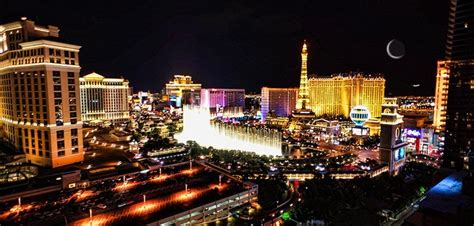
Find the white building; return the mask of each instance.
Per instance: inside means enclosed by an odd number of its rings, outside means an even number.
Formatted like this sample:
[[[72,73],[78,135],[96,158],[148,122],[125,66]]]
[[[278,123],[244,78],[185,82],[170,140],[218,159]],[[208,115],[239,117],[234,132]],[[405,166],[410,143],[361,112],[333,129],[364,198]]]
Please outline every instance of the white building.
[[[127,97],[128,97],[129,83],[128,81],[122,78],[106,78],[96,73],[92,73],[79,79],[80,84],[81,104],[81,116],[83,121],[95,123],[99,123],[105,121],[109,121],[113,123],[121,122],[129,120],[129,109]]]

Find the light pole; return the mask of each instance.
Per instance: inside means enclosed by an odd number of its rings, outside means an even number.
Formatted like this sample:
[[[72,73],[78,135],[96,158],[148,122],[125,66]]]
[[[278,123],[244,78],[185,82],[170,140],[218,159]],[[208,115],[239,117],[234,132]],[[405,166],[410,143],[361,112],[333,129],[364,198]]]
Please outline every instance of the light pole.
[[[192,160],[190,160],[190,171],[192,171]]]
[[[185,184],[185,194],[187,197],[188,193],[188,186],[189,185]]]
[[[94,225],[93,224],[92,217],[93,219],[92,208],[89,208],[90,219],[89,223],[90,221],[90,226]]]
[[[20,212],[21,206],[21,197],[18,197],[18,209]]]
[[[219,175],[219,188],[221,186],[222,176],[223,175]]]
[[[146,202],[146,195],[144,193],[143,198],[143,203],[145,206]]]

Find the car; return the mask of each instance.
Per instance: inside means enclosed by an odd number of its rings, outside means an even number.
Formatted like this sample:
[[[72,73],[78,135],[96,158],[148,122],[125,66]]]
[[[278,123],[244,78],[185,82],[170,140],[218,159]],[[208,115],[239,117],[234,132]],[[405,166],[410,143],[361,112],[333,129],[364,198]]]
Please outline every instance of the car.
[[[119,207],[119,208],[133,203],[135,201],[130,201],[122,203],[121,203],[116,206]]]
[[[105,209],[108,207],[104,204],[101,203],[96,206],[98,207],[96,208]]]

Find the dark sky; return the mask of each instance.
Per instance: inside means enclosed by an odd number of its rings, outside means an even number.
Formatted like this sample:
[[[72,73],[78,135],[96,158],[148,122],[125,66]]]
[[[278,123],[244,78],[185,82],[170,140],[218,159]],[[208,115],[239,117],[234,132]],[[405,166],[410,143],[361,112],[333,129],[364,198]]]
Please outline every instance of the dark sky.
[[[159,91],[174,74],[191,74],[195,82],[200,82],[205,87],[231,87],[244,88],[249,91],[258,91],[262,86],[279,87],[297,87],[299,82],[300,60],[300,49],[304,38],[309,40],[309,73],[321,75],[352,71],[383,73],[386,77],[387,95],[434,95],[436,60],[443,57],[447,25],[448,0],[409,0],[287,1],[280,3],[276,1],[185,1],[181,0],[171,1],[99,1],[34,1],[0,0],[0,23],[16,20],[21,16],[26,16],[42,25],[51,24],[61,28],[60,36],[72,43],[81,45],[80,61],[83,74],[94,71],[109,77],[123,76],[130,80],[135,91],[142,90]],[[392,39],[397,39],[405,43],[406,55],[400,61],[389,58],[386,52],[386,44]],[[419,88],[410,87],[414,83],[421,83]]]

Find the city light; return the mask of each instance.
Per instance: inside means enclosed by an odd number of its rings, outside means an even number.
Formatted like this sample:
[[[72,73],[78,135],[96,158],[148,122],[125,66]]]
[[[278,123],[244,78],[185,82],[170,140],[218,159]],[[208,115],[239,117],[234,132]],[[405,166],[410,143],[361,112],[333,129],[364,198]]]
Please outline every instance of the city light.
[[[194,107],[186,105],[184,107],[183,120],[184,128],[183,132],[175,136],[179,142],[185,143],[190,140],[194,141],[203,146],[211,146],[218,149],[237,150],[252,152],[261,155],[270,155],[277,156],[281,155],[281,136],[270,132],[266,132],[261,134],[254,132],[247,132],[237,129],[234,131],[228,131],[211,123],[211,116],[208,108]]]
[[[95,11],[87,4],[75,4],[74,9],[82,15],[67,18],[72,26],[61,26],[62,14],[50,17],[51,12],[71,12],[70,7],[39,1],[36,5],[14,0],[2,11],[8,19],[19,11],[30,16],[0,23],[0,144],[6,151],[0,151],[0,226],[48,225],[95,226],[124,225],[378,225],[474,224],[474,187],[471,182],[474,169],[474,104],[474,35],[473,30],[474,0],[450,0],[449,4],[418,2],[414,4],[393,3],[363,4],[356,1],[336,3],[309,1],[304,4],[247,4],[223,1],[219,4],[186,3],[184,8],[193,14],[182,16],[183,5],[158,1],[135,4],[94,4]],[[181,18],[158,22],[155,15]],[[39,24],[31,18],[47,18],[51,24]],[[114,72],[106,77],[93,71]],[[392,12],[404,12],[402,20]],[[118,32],[124,27],[134,32]]]

